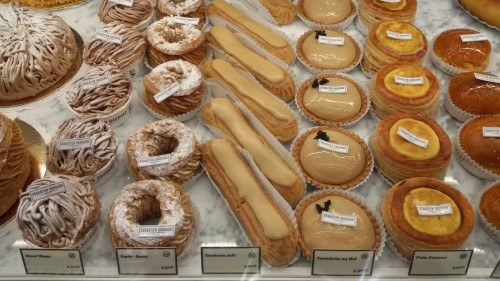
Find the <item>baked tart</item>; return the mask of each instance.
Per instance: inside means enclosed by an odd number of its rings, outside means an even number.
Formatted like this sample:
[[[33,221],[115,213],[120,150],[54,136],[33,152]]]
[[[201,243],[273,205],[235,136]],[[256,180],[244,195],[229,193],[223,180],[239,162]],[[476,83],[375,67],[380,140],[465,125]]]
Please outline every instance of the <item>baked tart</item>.
[[[403,63],[399,62],[382,67],[374,76],[371,80],[369,89],[373,112],[377,117],[382,118],[394,112],[400,112],[420,114],[430,118],[434,118],[439,106],[439,96],[440,91],[439,82],[434,74],[428,69],[412,63]]]
[[[384,21],[397,20],[409,23],[413,22],[415,18],[417,7],[417,0],[402,0],[398,2],[393,2],[377,0],[359,0],[359,14],[356,25],[357,29],[364,35],[366,35],[372,27],[376,24]]]
[[[479,208],[481,224],[490,235],[498,242],[500,242],[500,186],[500,182],[497,182],[492,185],[490,185],[486,191],[482,195],[480,199]]]
[[[361,46],[350,36],[344,32],[332,29],[327,29],[323,30],[310,30],[301,35],[296,46],[296,52],[299,59],[304,66],[310,71],[315,74],[323,72],[344,72],[352,70],[360,62],[362,55]]]
[[[440,127],[436,121],[418,114],[398,113],[394,113],[383,118],[379,124],[371,138],[370,143],[376,162],[378,172],[390,182],[395,183],[408,178],[423,176],[431,177],[442,179],[445,174],[451,159],[452,151],[450,139],[444,130]]]
[[[401,21],[386,21],[375,24],[370,31],[365,41],[364,54],[361,64],[362,70],[369,76],[373,75],[382,67],[388,64],[394,63],[399,61],[420,64],[426,54],[428,47],[428,43],[426,37],[418,28],[411,24]]]
[[[450,75],[455,75],[462,72],[475,71],[484,71],[489,65],[491,50],[492,50],[490,41],[485,36],[479,41],[473,41],[469,42],[461,37],[468,35],[479,35],[480,32],[469,29],[452,29],[443,32],[434,39],[431,55],[432,62],[442,71]]]
[[[458,0],[458,2],[465,10],[478,19],[482,22],[490,26],[495,28],[500,29],[500,17],[498,16],[498,12],[500,9],[500,2],[496,0]]]
[[[472,231],[475,223],[475,217],[473,209],[468,200],[455,188],[439,180],[433,178],[417,177],[401,181],[390,188],[385,194],[380,208],[383,221],[389,236],[398,254],[404,259],[408,261],[412,258],[413,251],[425,249],[432,250],[450,250],[459,249]]]
[[[357,4],[352,0],[299,0],[296,5],[297,13],[300,19],[308,26],[312,28],[318,28],[323,27],[327,28],[344,29],[351,25],[357,13]]]
[[[368,110],[370,102],[363,88],[350,76],[338,74],[319,74],[308,79],[302,83],[296,96],[296,104],[300,111],[305,117],[314,122],[319,124],[333,126],[346,126],[355,124],[365,115]]]
[[[490,73],[482,72],[465,72],[456,75],[449,80],[447,94],[444,100],[444,104],[450,115],[463,122],[479,116],[490,115],[500,115],[500,110],[500,84],[490,81],[484,80],[484,75],[491,76],[495,76]]]
[[[320,189],[341,189],[345,190],[357,187],[363,183],[371,174],[373,167],[373,162],[370,150],[363,140],[358,136],[352,132],[339,127],[326,126],[312,128],[306,131],[296,139],[292,145],[292,153],[302,172],[307,182]]]
[[[475,175],[481,178],[492,180],[500,180],[500,116],[496,116],[483,116],[472,119],[463,124],[458,133],[455,142],[455,150],[458,159],[462,166]]]
[[[375,250],[377,256],[381,254],[385,237],[385,232],[382,225],[381,219],[356,196],[347,192],[336,190],[326,190],[312,193],[301,201],[295,210],[295,215],[297,223],[299,246],[302,252],[308,260],[312,259],[314,249],[355,250]],[[351,224],[343,220],[324,221],[323,217],[328,217],[328,214],[323,214],[323,212],[342,215],[356,221]]]

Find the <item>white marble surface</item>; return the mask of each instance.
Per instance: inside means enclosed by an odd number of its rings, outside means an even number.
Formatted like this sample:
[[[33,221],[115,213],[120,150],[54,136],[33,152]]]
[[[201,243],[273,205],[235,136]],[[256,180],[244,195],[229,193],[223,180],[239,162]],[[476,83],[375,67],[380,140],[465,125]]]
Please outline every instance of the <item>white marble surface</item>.
[[[88,276],[117,276],[116,262],[113,256],[114,251],[109,240],[110,234],[106,218],[110,204],[121,188],[134,180],[126,169],[125,142],[129,134],[137,130],[148,121],[154,119],[140,103],[138,97],[134,95],[132,103],[132,116],[123,126],[116,129],[120,142],[118,161],[119,167],[113,178],[104,185],[97,189],[103,206],[101,220],[101,228],[96,241],[83,255],[83,260]],[[200,232],[192,248],[180,262],[180,276],[197,276],[200,272],[200,244],[205,243],[234,243],[238,245],[248,245],[242,232],[228,210],[226,205],[204,175],[195,184],[187,190],[200,213]],[[500,75],[500,32],[487,27],[473,19],[458,7],[454,0],[419,0],[416,24],[430,40],[437,34],[447,29],[463,27],[471,28],[484,33],[491,39],[493,50],[491,71]],[[477,224],[473,233],[463,247],[469,249],[475,249],[471,267],[480,269],[470,271],[483,277],[489,274],[500,257],[500,244],[496,242]],[[46,136],[52,135],[63,120],[73,117],[66,105],[63,96],[59,96],[49,102],[31,109],[18,112],[20,118],[37,125]],[[83,5],[54,12],[62,17],[87,40],[100,26],[97,16],[98,0],[91,0]],[[0,239],[0,277],[25,275],[18,248],[23,245],[19,230],[15,229]],[[475,177],[462,168],[454,157],[446,176],[446,181],[458,188],[476,207],[478,197],[489,183]],[[386,247],[382,256],[376,264],[375,276],[405,276],[408,265],[400,260]],[[378,208],[382,196],[388,187],[375,171],[368,181],[353,192],[363,195],[373,208]],[[307,277],[310,272],[310,264],[302,257],[293,267],[283,270],[263,271],[263,276],[286,277]],[[453,139],[461,123],[449,116],[441,103],[438,119],[440,124]],[[352,130],[367,140],[376,126],[376,122],[366,115]],[[202,142],[213,137],[198,117],[186,123],[193,129]],[[297,19],[293,24],[282,28],[295,42],[307,28]],[[423,65],[432,70],[437,76],[444,90],[450,77],[433,66],[428,54]],[[311,75],[297,61],[293,68],[299,76],[299,81],[303,81]],[[369,81],[362,74],[358,66],[350,74],[363,84]],[[352,25],[346,32],[363,42],[364,38]],[[142,94],[142,78],[138,77],[133,83],[137,93]],[[301,129],[309,128],[313,125],[300,115]]]

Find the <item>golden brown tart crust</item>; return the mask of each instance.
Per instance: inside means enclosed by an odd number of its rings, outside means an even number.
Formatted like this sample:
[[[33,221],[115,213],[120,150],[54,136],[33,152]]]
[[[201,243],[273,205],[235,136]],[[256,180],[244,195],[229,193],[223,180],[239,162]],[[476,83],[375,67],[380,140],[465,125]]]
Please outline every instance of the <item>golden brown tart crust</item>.
[[[480,80],[475,78],[474,72],[467,72],[458,74],[450,79],[448,89],[448,94],[451,101],[458,108],[468,113],[476,115],[493,115],[500,114],[500,84]],[[493,75],[490,73],[482,72],[482,74]]]
[[[500,182],[498,182],[492,186],[482,195],[479,206],[479,209],[481,213],[486,219],[489,223],[493,225],[495,228],[500,229]]]
[[[400,17],[406,17],[414,15],[417,9],[417,0],[406,0],[406,5],[402,9],[392,10],[385,7],[389,7],[395,4],[387,3],[381,3],[380,0],[360,0],[366,5],[378,13],[385,15],[389,18],[393,19],[397,19]]]

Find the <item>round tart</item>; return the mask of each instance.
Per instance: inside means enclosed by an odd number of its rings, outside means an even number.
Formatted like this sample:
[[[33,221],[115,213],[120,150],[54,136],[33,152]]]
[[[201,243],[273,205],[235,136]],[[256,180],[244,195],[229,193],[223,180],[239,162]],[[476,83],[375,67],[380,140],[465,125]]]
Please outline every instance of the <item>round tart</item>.
[[[81,118],[91,118],[95,117],[106,122],[111,125],[113,120],[112,117],[116,114],[120,115],[120,111],[126,110],[126,106],[130,103],[132,97],[133,85],[131,80],[117,68],[113,66],[100,66],[90,70],[81,78],[73,84],[66,94],[66,101],[71,110]],[[100,83],[97,81],[105,79],[107,82]],[[91,82],[96,81],[96,83]]]
[[[326,29],[324,30],[310,30],[301,35],[297,42],[296,53],[301,62],[313,73],[327,72],[339,72],[352,70],[359,62],[362,56],[361,48],[358,44],[352,37],[345,33],[334,29]],[[333,39],[343,41],[336,44],[320,43],[320,36],[333,37]]]
[[[369,75],[373,75],[382,67],[388,64],[394,63],[399,61],[420,64],[426,54],[428,47],[428,43],[424,34],[412,24],[400,21],[387,21],[378,23],[370,30],[365,42],[364,55],[361,62],[362,70]]]
[[[146,50],[146,42],[141,33],[134,27],[130,25],[118,22],[111,22],[103,26],[101,31],[112,35],[121,36],[122,40],[121,44],[112,43],[99,39],[94,35],[85,45],[83,53],[83,58],[85,63],[92,66],[112,65],[122,70],[123,70],[136,64],[142,63]]]
[[[333,126],[340,126],[356,124],[367,112],[369,105],[369,101],[365,92],[361,86],[351,77],[335,74],[320,74],[307,79],[300,87],[296,97],[296,103],[298,108],[305,117],[319,124]]]
[[[435,75],[428,69],[415,64],[398,62],[384,66],[373,76],[370,85],[370,97],[372,104],[372,110],[377,117],[382,118],[395,112],[415,113],[421,114],[427,117],[433,118],[437,111],[439,106],[439,94],[440,92],[439,83]]]
[[[455,141],[455,149],[459,162],[471,173],[481,178],[492,180],[500,180],[500,139],[499,135],[500,127],[500,116],[483,116],[469,120],[460,128]],[[493,133],[488,133],[489,129]]]
[[[195,217],[189,195],[183,194],[180,186],[174,183],[167,181],[146,180],[136,182],[128,185],[123,188],[113,202],[110,208],[108,219],[111,231],[111,236],[114,247],[175,247],[177,255],[183,254],[189,238],[195,225]],[[168,227],[174,226],[174,236],[158,236],[154,235],[140,234],[141,226],[146,227],[150,226],[157,227],[163,226]],[[149,219],[159,219],[158,223],[151,225],[146,221]]]
[[[431,58],[434,64],[442,71],[450,75],[455,75],[462,72],[475,71],[483,71],[488,67],[491,53],[491,45],[488,40],[472,42],[462,42],[461,35],[481,34],[477,31],[469,29],[453,29],[442,32],[434,40],[432,48]]]
[[[201,71],[194,65],[186,61],[180,60],[175,60],[164,63],[154,68],[150,73],[145,76],[143,81],[144,87],[144,102],[147,107],[155,112],[161,117],[165,118],[179,116],[193,111],[201,106],[203,98],[203,81]]]
[[[464,72],[456,75],[449,80],[448,89],[444,104],[447,110],[452,116],[461,121],[464,122],[475,117],[487,115],[500,115],[500,109],[500,84],[477,79],[474,72]],[[491,73],[482,72],[481,74],[492,76]]]
[[[380,255],[383,247],[383,242],[385,235],[381,221],[376,219],[374,212],[353,195],[346,192],[334,190],[326,190],[313,193],[302,200],[295,210],[295,215],[297,223],[299,244],[301,250],[308,260],[312,259],[314,249],[355,250],[367,250],[372,249],[377,251],[377,255]],[[347,225],[336,223],[322,222],[322,215],[323,212],[352,216],[356,218],[355,226]]]
[[[131,7],[108,0],[101,0],[99,9],[98,16],[101,22],[105,23],[109,23],[114,21],[121,22],[129,24],[136,26],[140,29],[142,28],[138,27],[144,22],[146,22],[153,17],[153,10],[152,5],[150,0],[134,0]]]
[[[379,0],[359,0],[359,13],[357,26],[361,33],[366,35],[373,26],[381,22],[395,20],[411,23],[414,21],[417,8],[417,0],[402,0],[399,2],[392,3]]]
[[[498,16],[498,12],[500,9],[500,2],[495,0],[458,0],[458,3],[467,11],[473,16],[478,18],[481,22],[485,23],[490,26],[500,29],[500,17]]]
[[[46,154],[45,158],[48,171],[54,174],[60,174],[74,176],[90,181],[94,184],[101,183],[103,175],[108,173],[114,164],[117,155],[118,141],[116,134],[108,124],[95,118],[87,119],[70,119],[63,122],[47,146]],[[77,143],[86,140],[90,143],[86,146],[78,145]]]
[[[27,190],[19,195],[20,201],[17,212],[17,223],[25,241],[35,246],[45,248],[80,248],[87,242],[94,233],[99,222],[101,210],[101,205],[96,191],[89,181],[84,181],[77,177],[60,175],[61,176],[51,176],[36,180],[27,187]],[[42,188],[55,187],[55,185],[63,186],[65,191],[34,201],[30,193]]]
[[[158,20],[168,16],[177,16],[189,18],[194,18],[199,20],[199,21],[195,28],[202,30],[206,22],[205,6],[203,0],[187,0],[183,1],[171,0],[157,0],[156,9],[156,15]]]
[[[500,182],[497,182],[492,185],[482,194],[479,205],[479,208],[481,223],[485,229],[496,241],[500,242],[500,186]]]
[[[351,24],[357,12],[357,5],[351,0],[299,0],[296,5],[297,12],[299,16],[304,22],[307,25],[313,28],[324,27],[329,27],[331,28],[336,27],[340,29],[345,29]]]
[[[351,131],[338,127],[321,126],[310,129],[298,137],[292,145],[292,151],[294,159],[298,164],[307,181],[316,187],[324,189],[334,188],[347,190],[359,186],[368,178],[372,171],[373,167],[373,162],[371,154],[368,147],[362,139]]]
[[[174,21],[175,17],[168,16],[154,23],[148,27],[146,37],[148,42],[147,57],[150,65],[153,67],[168,61],[181,59],[196,65],[201,65],[205,59],[205,46],[203,33],[192,25],[178,23]]]
[[[128,168],[136,180],[150,180],[172,181],[182,185],[193,177],[200,166],[200,158],[201,156],[200,145],[196,138],[194,131],[182,123],[171,119],[164,119],[154,122],[150,122],[133,134],[129,136],[126,149],[127,153]]]
[[[475,218],[472,206],[466,198],[455,188],[437,179],[421,177],[416,177],[399,182],[389,189],[385,194],[380,208],[385,227],[399,255],[408,262],[413,254],[413,250],[427,249],[432,250],[448,250],[459,249],[472,231],[475,223]]]
[[[394,113],[383,118],[379,124],[371,138],[370,142],[376,163],[378,172],[390,182],[395,183],[408,178],[422,176],[432,177],[442,179],[445,174],[451,159],[452,150],[450,139],[444,130],[433,120],[418,114]]]

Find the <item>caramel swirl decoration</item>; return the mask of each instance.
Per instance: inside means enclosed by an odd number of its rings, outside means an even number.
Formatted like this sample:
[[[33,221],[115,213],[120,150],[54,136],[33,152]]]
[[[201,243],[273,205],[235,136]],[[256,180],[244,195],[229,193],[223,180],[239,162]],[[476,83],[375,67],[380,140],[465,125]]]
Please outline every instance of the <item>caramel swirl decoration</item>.
[[[132,7],[115,3],[108,0],[102,0],[101,3],[98,14],[99,18],[102,22],[107,23],[115,21],[127,23],[128,24],[137,25],[149,18],[152,14],[152,5],[150,0],[134,0]]]

